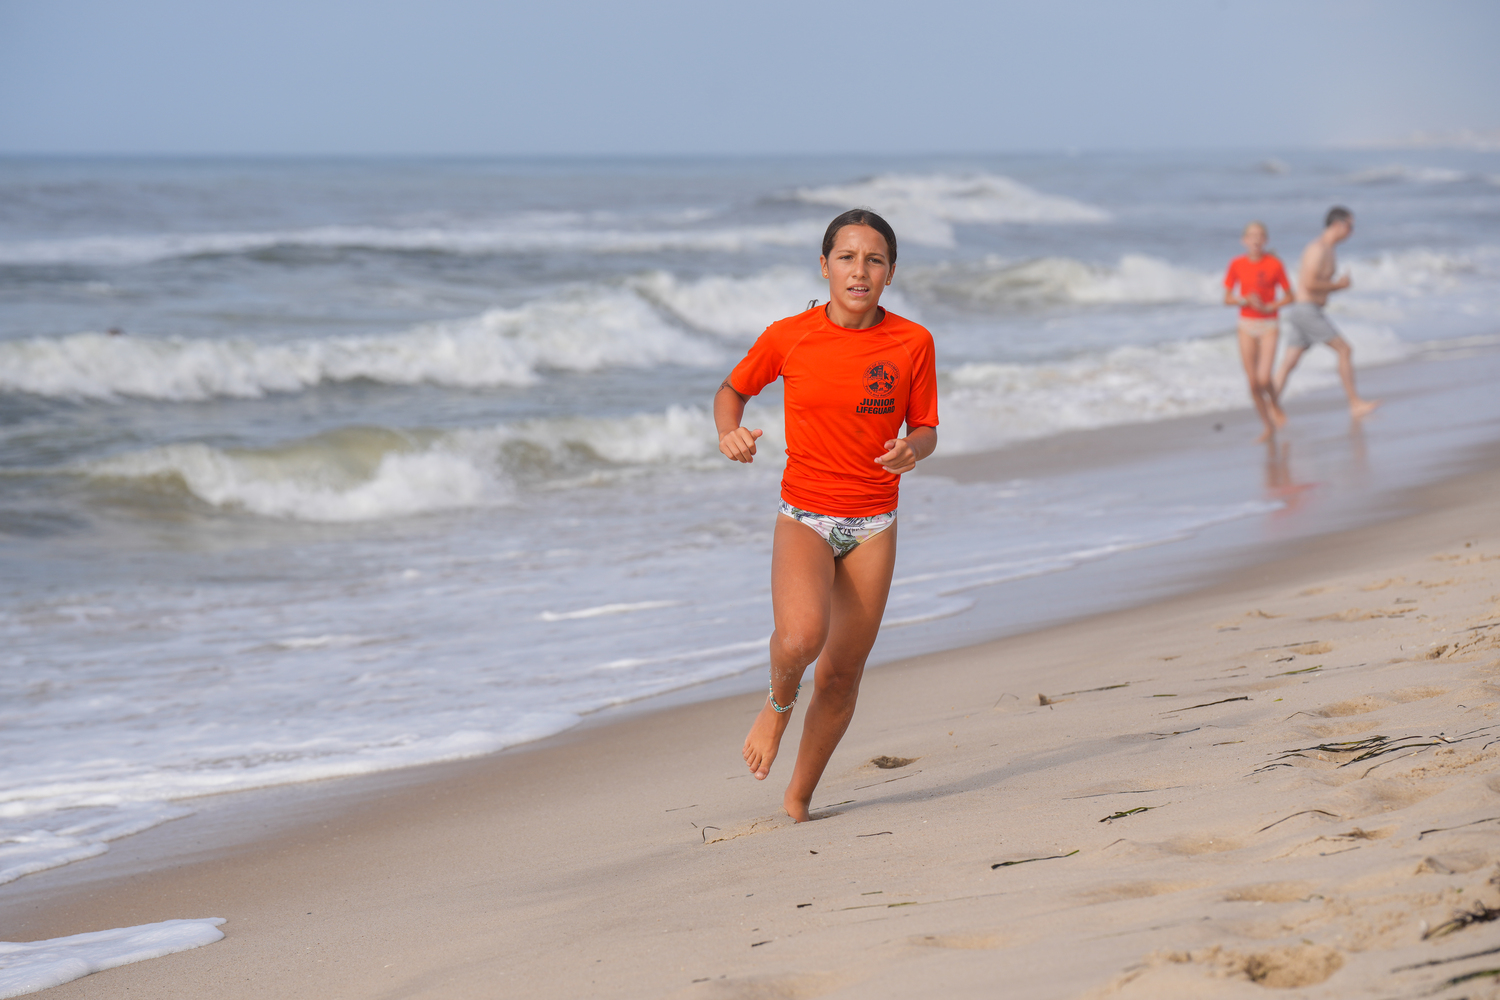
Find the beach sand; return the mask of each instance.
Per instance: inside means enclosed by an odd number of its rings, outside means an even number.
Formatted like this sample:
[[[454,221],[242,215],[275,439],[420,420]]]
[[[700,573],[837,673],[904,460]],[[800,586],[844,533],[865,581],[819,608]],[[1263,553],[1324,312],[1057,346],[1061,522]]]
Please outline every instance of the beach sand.
[[[522,751],[384,776],[221,798],[229,804],[123,842],[112,856],[14,885],[0,923],[0,940],[31,940],[179,917],[226,917],[222,943],[85,977],[46,993],[47,997],[705,997],[1256,997],[1416,996],[1469,973],[1500,969],[1496,923],[1452,921],[1500,902],[1500,477],[1492,453],[1475,472],[1413,494],[1407,517],[1298,543],[1299,550],[1171,600],[872,670],[857,715],[821,786],[814,822],[796,827],[776,814],[799,731],[795,721],[769,781],[756,784],[739,761],[740,743],[763,695],[738,695],[592,724]],[[1433,994],[1450,998],[1500,996],[1493,974]]]

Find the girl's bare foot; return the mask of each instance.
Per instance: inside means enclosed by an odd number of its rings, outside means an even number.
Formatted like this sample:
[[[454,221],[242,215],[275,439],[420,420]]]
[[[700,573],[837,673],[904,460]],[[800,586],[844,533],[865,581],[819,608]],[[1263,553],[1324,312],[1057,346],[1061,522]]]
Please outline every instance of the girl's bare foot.
[[[1375,410],[1379,406],[1381,401],[1377,400],[1372,401],[1368,400],[1360,399],[1351,403],[1350,410],[1351,416],[1357,419],[1364,417]]]
[[[772,763],[777,755],[782,737],[790,720],[790,713],[776,713],[767,701],[762,707],[747,736],[743,750],[744,760],[757,780],[763,780],[767,777]]]
[[[784,797],[783,807],[786,812],[796,823],[807,822],[810,818],[809,809],[810,801],[795,797],[789,787]]]

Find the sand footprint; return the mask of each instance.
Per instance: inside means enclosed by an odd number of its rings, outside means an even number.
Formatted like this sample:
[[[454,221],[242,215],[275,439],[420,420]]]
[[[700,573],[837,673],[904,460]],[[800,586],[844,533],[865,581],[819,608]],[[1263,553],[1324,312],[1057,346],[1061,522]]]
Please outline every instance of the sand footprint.
[[[1086,996],[1095,997],[1149,998],[1203,995],[1209,988],[1205,975],[1217,978],[1237,978],[1265,987],[1284,989],[1316,985],[1325,981],[1344,965],[1342,953],[1326,945],[1302,944],[1244,953],[1217,946],[1189,951],[1158,951],[1144,957],[1137,966],[1115,978],[1110,984]],[[1203,969],[1196,978],[1190,974],[1194,968]]]
[[[781,814],[758,818],[738,825],[716,829],[710,826],[704,826],[704,842],[708,844],[718,843],[755,834],[769,832],[788,826],[794,825],[790,816]]]
[[[714,844],[752,835],[771,832],[796,825],[789,815],[783,813],[775,815],[762,817],[743,823],[718,829],[711,826],[704,826],[704,844]],[[826,807],[821,809],[814,809],[810,814],[810,821],[817,821],[831,818],[841,815],[840,811]]]
[[[912,946],[961,950],[992,950],[1004,947],[1009,943],[1005,938],[996,934],[978,933],[958,934],[912,935],[907,940]]]
[[[1124,900],[1147,898],[1201,888],[1211,883],[1193,879],[1192,881],[1138,881],[1118,883],[1106,886],[1080,894],[1080,897],[1090,903],[1103,903]]]

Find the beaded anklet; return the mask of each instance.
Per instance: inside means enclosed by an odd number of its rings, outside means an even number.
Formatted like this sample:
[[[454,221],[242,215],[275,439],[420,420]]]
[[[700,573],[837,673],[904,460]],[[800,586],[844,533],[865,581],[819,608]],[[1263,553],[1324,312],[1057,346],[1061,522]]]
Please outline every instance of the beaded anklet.
[[[797,691],[792,700],[784,707],[778,705],[774,697],[774,681],[769,687],[769,699],[770,705],[776,713],[783,714],[789,711],[795,706],[797,699],[797,695],[800,694],[801,684],[799,683]]]

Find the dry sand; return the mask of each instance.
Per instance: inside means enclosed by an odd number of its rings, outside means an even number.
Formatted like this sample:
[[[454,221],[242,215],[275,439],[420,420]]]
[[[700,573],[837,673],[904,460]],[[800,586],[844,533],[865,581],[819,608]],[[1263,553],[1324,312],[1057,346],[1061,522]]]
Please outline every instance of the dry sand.
[[[774,816],[790,761],[784,757],[762,785],[745,775],[738,751],[760,695],[682,706],[576,732],[527,751],[427,769],[392,787],[326,782],[331,802],[244,843],[209,845],[197,857],[90,880],[33,878],[0,919],[0,939],[27,940],[176,917],[225,916],[227,939],[205,948],[96,974],[48,992],[47,997],[255,998],[506,997],[1259,997],[1267,987],[1289,997],[1500,996],[1500,923],[1452,921],[1500,905],[1500,474],[1487,471],[1425,491],[1421,515],[1308,543],[1303,552],[1188,597],[872,671],[853,726],[821,786],[815,822],[796,827]],[[193,838],[194,819],[137,838]]]

